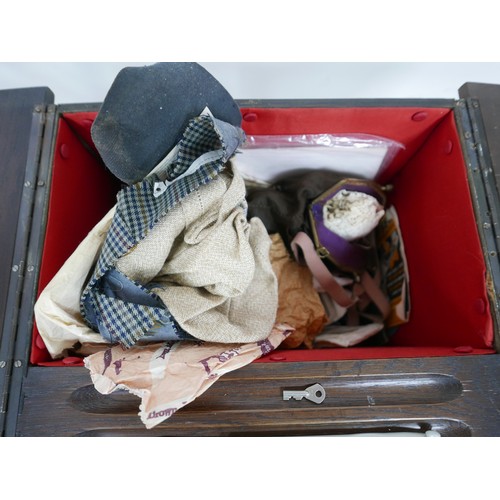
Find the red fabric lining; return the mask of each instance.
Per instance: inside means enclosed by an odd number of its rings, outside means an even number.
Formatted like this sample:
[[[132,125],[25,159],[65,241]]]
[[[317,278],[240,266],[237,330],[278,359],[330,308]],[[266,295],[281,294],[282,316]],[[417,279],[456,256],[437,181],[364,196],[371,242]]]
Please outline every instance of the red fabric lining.
[[[336,108],[263,109],[242,109],[242,114],[253,113],[255,121],[243,121],[243,127],[248,134],[361,133],[384,136],[405,144],[405,149],[398,154],[389,170],[384,173],[381,182],[390,180],[396,186],[392,198],[400,218],[409,266],[412,309],[410,323],[401,328],[388,347],[276,351],[277,355],[292,361],[442,356],[492,353],[493,327],[485,282],[485,266],[475,221],[461,149],[452,111],[446,108]],[[115,202],[118,183],[82,145],[71,130],[73,130],[92,146],[89,126],[97,113],[67,113],[59,125],[54,158],[54,169],[45,242],[39,284],[40,292],[88,232]],[[61,361],[51,361],[34,326],[31,362],[39,365],[68,366]],[[471,346],[463,352],[455,352],[456,346]],[[271,361],[271,354],[263,358],[263,362]]]
[[[40,293],[92,228],[115,203],[119,184],[83,146],[64,120],[60,119],[54,153],[53,168],[46,232],[40,272],[38,289]],[[33,331],[32,339],[31,362],[37,364],[50,358],[35,325]],[[80,118],[88,120],[88,112],[71,116],[73,122]]]
[[[389,168],[377,179],[384,184],[409,160],[440,121],[447,115],[451,113],[450,109],[444,108],[392,108],[304,108],[300,109],[274,108],[269,109],[249,108],[242,109],[243,121],[242,127],[248,135],[283,135],[328,133],[333,134],[368,134],[386,137],[401,143],[405,146],[405,150],[400,151]],[[244,116],[251,116],[253,121],[246,121]],[[413,117],[420,117],[416,121]]]
[[[398,211],[405,244],[409,270],[412,307],[411,321],[399,330],[394,341],[398,346],[435,345],[456,345],[467,344],[479,348],[491,348],[493,344],[493,327],[486,287],[486,270],[476,224],[459,139],[451,113],[393,181],[394,193],[392,200]]]
[[[82,138],[82,140],[98,154],[97,148],[94,145],[91,136],[91,127],[96,116],[96,112],[81,112],[77,113],[69,113],[64,115],[64,119],[71,129]]]
[[[459,356],[493,354],[496,352],[492,349],[474,349],[469,346],[460,346],[456,348],[446,347],[401,347],[360,347],[329,349],[297,350],[298,349],[282,350],[277,350],[260,358],[254,362],[278,362],[309,361],[350,360],[365,359],[415,358],[418,357],[436,357]]]

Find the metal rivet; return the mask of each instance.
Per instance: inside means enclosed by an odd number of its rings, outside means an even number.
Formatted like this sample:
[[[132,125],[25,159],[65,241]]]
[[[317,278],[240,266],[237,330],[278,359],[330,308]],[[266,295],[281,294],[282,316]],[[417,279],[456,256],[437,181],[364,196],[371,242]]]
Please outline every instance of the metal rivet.
[[[0,368],[4,368],[6,366],[6,362],[4,361],[0,361]]]
[[[417,122],[424,121],[427,117],[428,116],[427,112],[421,111],[413,114],[411,118],[412,120]]]
[[[484,314],[487,310],[486,302],[482,298],[478,298],[475,302],[474,307],[475,311],[479,314]]]
[[[14,265],[12,268],[13,273],[14,272],[17,272],[19,270],[19,266],[18,265]]]
[[[248,112],[243,115],[243,120],[247,121],[248,122],[253,122],[257,120],[257,114],[253,112]]]
[[[40,187],[45,185],[45,182],[41,180],[40,179],[37,183],[37,186],[41,186]]]
[[[460,353],[469,353],[473,352],[473,348],[470,346],[459,346],[454,349],[455,352]]]
[[[31,182],[30,181],[26,181],[24,184],[25,187],[29,187],[31,186]]]
[[[453,150],[453,143],[451,140],[447,140],[444,146],[444,154],[448,155],[449,153],[450,155]]]
[[[74,364],[78,364],[82,363],[82,358],[81,358],[74,356],[72,357],[67,357],[62,360],[62,363],[68,365]]]
[[[269,360],[270,359],[272,361],[284,361],[286,360],[286,356],[280,355],[275,355],[277,354],[270,356]]]
[[[35,106],[34,110],[36,110],[34,111],[38,113],[42,112],[42,107],[40,106]]]
[[[32,272],[34,270],[34,266],[33,265],[29,265],[27,268],[28,273],[29,272]]]
[[[14,367],[18,367],[17,368],[22,366],[22,362],[20,360],[16,360],[14,363]]]
[[[497,255],[496,251],[491,251],[490,250],[489,255],[493,257]]]
[[[62,158],[67,159],[69,156],[69,148],[67,144],[61,144],[60,149],[59,147],[59,152]]]
[[[42,350],[46,348],[45,344],[41,336],[39,335],[37,335],[35,340],[35,344],[37,348]]]
[[[464,133],[464,137],[467,139],[470,139],[472,136],[471,132],[467,131]]]
[[[479,108],[479,103],[476,101],[473,102],[473,107],[475,108]]]
[[[486,221],[483,225],[484,230],[485,229],[489,229],[491,228],[491,224],[487,222]]]

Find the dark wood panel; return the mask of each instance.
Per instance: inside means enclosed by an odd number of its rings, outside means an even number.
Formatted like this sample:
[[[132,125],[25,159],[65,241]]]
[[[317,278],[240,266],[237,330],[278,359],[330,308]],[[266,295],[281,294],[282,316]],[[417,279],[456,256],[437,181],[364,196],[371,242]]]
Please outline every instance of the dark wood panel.
[[[226,436],[319,435],[398,431],[422,432],[433,429],[446,436],[500,436],[500,357],[493,355],[438,358],[297,363],[255,363],[223,377],[203,395],[154,429],[147,431],[138,417],[139,398],[123,392],[102,396],[93,389],[87,369],[70,367],[30,367],[23,385],[15,434],[21,436]],[[302,388],[317,382],[326,388],[327,396],[321,406],[307,401],[282,401],[282,389]]]
[[[437,430],[446,436],[500,436],[500,391],[497,384],[500,374],[500,357],[493,355],[442,358],[267,364],[255,363],[223,377],[195,401],[152,430],[146,430],[138,416],[139,398],[124,392],[106,396],[98,394],[90,383],[90,376],[85,368],[54,368],[34,367],[29,369],[23,393],[23,407],[19,416],[17,434],[23,436],[66,436],[85,435],[190,436],[343,434],[380,431],[415,431]],[[327,393],[325,401],[319,405],[306,401],[282,401],[282,389],[303,387],[316,382],[322,383]]]
[[[459,88],[459,96],[462,98],[471,98],[476,100],[480,111],[492,164],[495,173],[496,183],[500,187],[500,85],[470,82]]]
[[[0,236],[2,244],[0,248],[0,331],[6,313],[5,309],[7,298],[8,285],[12,271],[12,262],[19,210],[23,188],[27,156],[29,148],[31,126],[34,109],[37,104],[42,111],[45,104],[53,103],[54,97],[51,91],[46,88],[33,88],[29,89],[0,90],[0,173],[2,178],[0,185]]]
[[[321,406],[335,408],[369,406],[379,405],[391,407],[407,406],[420,404],[441,403],[455,399],[461,395],[463,389],[459,380],[449,375],[429,373],[425,374],[398,374],[347,376],[337,376],[329,377],[325,375],[314,377],[314,382],[322,385],[326,392],[326,397]],[[230,411],[234,409],[252,411],[257,407],[269,408],[275,410],[285,410],[315,407],[306,401],[300,403],[293,400],[282,400],[283,390],[301,390],[310,385],[289,377],[279,377],[262,378],[257,381],[253,378],[228,376],[214,385],[210,392],[210,398],[203,397],[190,403],[190,411]],[[93,385],[86,385],[75,390],[71,395],[69,400],[75,409],[88,413],[113,414],[137,413],[137,398],[124,391],[110,395],[102,395],[96,392]],[[257,393],[254,387],[257,382],[259,388]]]
[[[0,184],[0,367],[0,432],[4,433],[4,426],[12,367],[15,335],[22,284],[26,269],[26,254],[29,237],[35,186],[37,182],[38,158],[40,143],[43,132],[46,103],[53,103],[53,94],[48,88],[32,88],[0,91],[0,172],[2,180]]]

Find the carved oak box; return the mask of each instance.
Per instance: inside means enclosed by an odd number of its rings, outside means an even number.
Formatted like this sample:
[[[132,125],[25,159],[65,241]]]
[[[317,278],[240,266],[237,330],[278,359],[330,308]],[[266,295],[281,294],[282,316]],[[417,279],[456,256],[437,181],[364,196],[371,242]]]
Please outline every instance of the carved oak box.
[[[360,133],[387,137],[404,145],[384,175],[394,187],[391,201],[398,210],[410,275],[411,319],[383,346],[307,349],[279,349],[222,378],[196,400],[153,429],[145,430],[137,416],[138,398],[122,391],[105,397],[96,392],[80,358],[51,359],[38,332],[33,313],[35,299],[90,230],[113,205],[120,184],[104,169],[89,132],[100,104],[57,105],[49,88],[20,89],[0,92],[0,161],[3,176],[0,227],[2,234],[0,377],[1,403],[0,428],[5,436],[146,435],[156,436],[309,435],[384,432],[438,433],[442,436],[500,436],[498,297],[500,282],[498,251],[500,145],[500,85],[464,84],[458,100],[239,100],[245,132],[250,135]],[[324,387],[326,396],[322,403],[283,400],[283,390],[308,386],[317,382]]]

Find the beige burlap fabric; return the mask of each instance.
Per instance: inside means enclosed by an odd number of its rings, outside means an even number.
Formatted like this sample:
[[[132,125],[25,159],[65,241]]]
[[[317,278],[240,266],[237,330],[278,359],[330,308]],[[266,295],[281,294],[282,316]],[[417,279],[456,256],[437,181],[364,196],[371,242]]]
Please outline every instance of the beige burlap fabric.
[[[143,284],[154,283],[153,291],[158,294],[182,328],[195,337],[205,341],[218,342],[253,342],[265,339],[269,334],[275,321],[277,308],[277,281],[272,268],[269,255],[271,241],[260,219],[246,220],[245,186],[241,175],[229,165],[219,177],[182,200],[179,205],[163,217],[146,238],[118,261],[116,267],[130,278]]]

